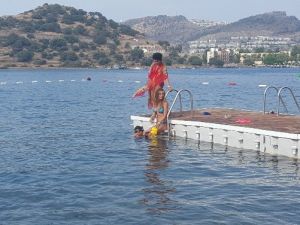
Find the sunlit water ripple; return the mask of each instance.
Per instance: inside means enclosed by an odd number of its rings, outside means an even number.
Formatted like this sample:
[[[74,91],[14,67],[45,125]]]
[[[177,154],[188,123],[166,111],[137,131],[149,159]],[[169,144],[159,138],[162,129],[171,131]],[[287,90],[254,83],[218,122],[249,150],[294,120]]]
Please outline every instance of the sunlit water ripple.
[[[227,149],[223,146],[197,142],[190,140],[160,138],[156,140],[133,139],[130,115],[147,113],[146,98],[131,100],[132,92],[144,83],[146,78],[146,71],[70,70],[0,70],[0,79],[1,114],[0,121],[0,224],[299,224],[300,219],[299,210],[300,206],[299,163],[295,160],[284,157],[277,157],[252,151],[232,148]],[[193,91],[196,107],[228,107],[261,110],[263,89],[257,86],[261,84],[280,86],[291,86],[300,96],[298,69],[197,69],[195,70],[170,70],[170,78],[175,88],[187,88]],[[270,110],[276,107],[276,101],[270,97]],[[93,77],[91,82],[81,80],[88,76]],[[227,85],[231,82],[236,82],[235,86]]]

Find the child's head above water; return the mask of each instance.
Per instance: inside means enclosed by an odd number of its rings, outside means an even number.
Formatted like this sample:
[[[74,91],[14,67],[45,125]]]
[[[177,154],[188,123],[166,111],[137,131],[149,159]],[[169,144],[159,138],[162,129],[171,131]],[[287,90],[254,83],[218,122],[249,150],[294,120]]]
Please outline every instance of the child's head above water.
[[[134,136],[137,137],[142,137],[144,134],[144,130],[142,126],[138,126],[134,127]]]

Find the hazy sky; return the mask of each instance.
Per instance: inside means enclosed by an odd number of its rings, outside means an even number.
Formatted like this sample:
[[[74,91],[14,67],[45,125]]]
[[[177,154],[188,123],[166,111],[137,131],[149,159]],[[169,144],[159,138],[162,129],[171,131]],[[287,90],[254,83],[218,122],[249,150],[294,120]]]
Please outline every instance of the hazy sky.
[[[47,2],[52,4],[56,3],[64,5],[71,6],[82,9],[86,11],[96,11],[100,12],[109,19],[112,19],[118,22],[128,19],[149,16],[164,15],[168,15],[172,16],[177,15],[183,15],[190,19],[201,19],[218,20],[230,22],[253,15],[273,11],[286,11],[288,15],[293,15],[300,19],[300,0],[146,0],[65,0],[0,0],[1,5],[0,12],[0,16],[7,15],[14,15],[34,8]]]

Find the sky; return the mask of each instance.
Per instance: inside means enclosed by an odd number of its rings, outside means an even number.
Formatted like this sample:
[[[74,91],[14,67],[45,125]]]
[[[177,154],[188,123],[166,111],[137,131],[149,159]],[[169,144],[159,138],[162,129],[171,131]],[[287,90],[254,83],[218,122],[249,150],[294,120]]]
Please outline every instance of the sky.
[[[0,0],[1,5],[0,12],[0,16],[9,15],[15,15],[35,8],[45,3],[52,4],[56,3],[68,6],[72,6],[78,9],[82,9],[89,12],[99,12],[109,19],[112,19],[118,22],[124,21],[128,19],[138,18],[148,16],[167,15],[169,16],[182,15],[189,19],[202,19],[218,21],[233,22],[246,17],[267,12],[276,11],[286,11],[289,16],[295,16],[300,20],[300,0],[146,0],[64,0]]]

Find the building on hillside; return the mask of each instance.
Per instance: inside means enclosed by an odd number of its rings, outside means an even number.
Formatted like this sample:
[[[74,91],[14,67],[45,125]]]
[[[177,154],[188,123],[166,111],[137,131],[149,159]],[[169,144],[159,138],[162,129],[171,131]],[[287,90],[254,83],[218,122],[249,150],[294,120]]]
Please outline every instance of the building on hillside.
[[[285,37],[279,37],[273,36],[275,37],[263,36],[252,36],[248,37],[231,37],[231,42],[235,42],[240,44],[240,48],[243,49],[254,50],[252,49],[263,48],[269,50],[279,49],[284,50],[286,50],[290,48],[294,43],[291,38]]]
[[[193,19],[189,21],[192,22],[192,23],[197,25],[198,26],[208,28],[206,27],[210,27],[220,25],[225,25],[229,23],[222,21],[215,21],[205,20]]]
[[[221,60],[226,64],[230,63],[230,55],[231,55],[233,51],[229,49],[225,48],[224,49],[220,48],[211,48],[209,49],[211,50],[207,51],[207,63],[209,63],[212,58],[216,58]]]
[[[222,49],[218,51],[218,58],[224,62],[226,64],[228,64],[230,61],[230,55],[231,51],[228,49]]]
[[[132,48],[133,49],[137,47],[143,50],[145,55],[150,55],[156,52],[159,52],[163,54],[166,53],[165,49],[158,45],[145,44],[143,45],[133,45]]]
[[[215,48],[210,48],[209,52],[208,50],[207,53],[207,63],[211,62],[210,61],[210,59],[215,58],[215,57],[217,54],[217,49]]]
[[[189,53],[192,54],[199,53],[203,53],[208,49],[213,48],[217,48],[217,41],[214,39],[210,39],[206,40],[200,40],[192,41],[188,42],[189,46]]]
[[[207,49],[214,48],[218,48],[227,49],[225,48],[234,49],[248,49],[249,51],[253,51],[259,48],[261,49],[275,51],[273,50],[287,51],[293,46],[297,44],[295,41],[288,37],[280,37],[272,36],[274,37],[266,36],[233,36],[228,40],[224,40],[208,39],[206,40],[200,39],[193,41],[188,42],[190,55],[191,54],[203,52]]]

